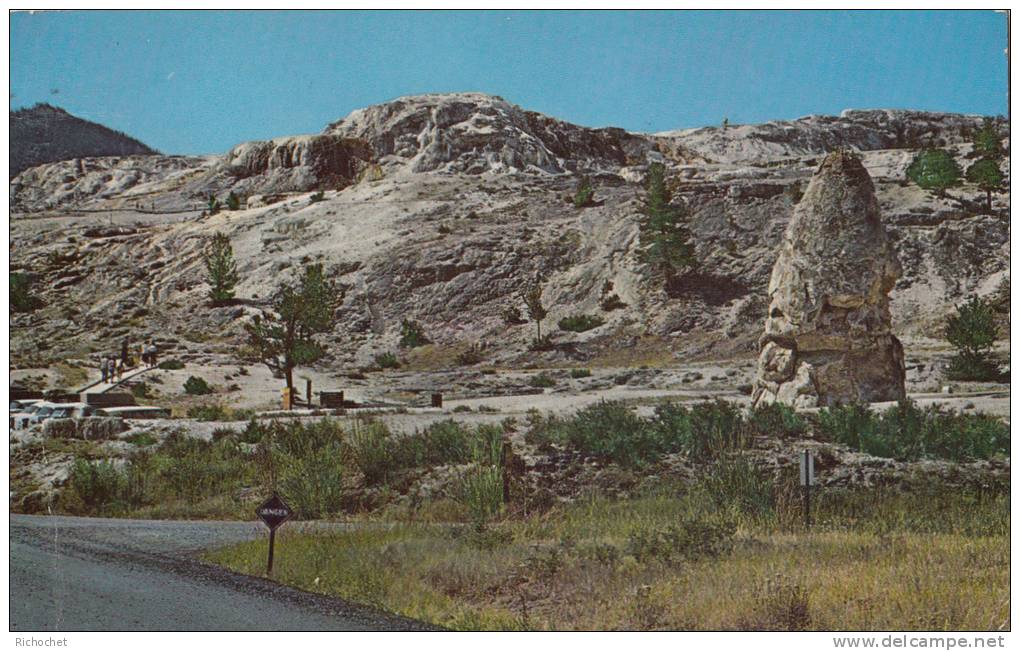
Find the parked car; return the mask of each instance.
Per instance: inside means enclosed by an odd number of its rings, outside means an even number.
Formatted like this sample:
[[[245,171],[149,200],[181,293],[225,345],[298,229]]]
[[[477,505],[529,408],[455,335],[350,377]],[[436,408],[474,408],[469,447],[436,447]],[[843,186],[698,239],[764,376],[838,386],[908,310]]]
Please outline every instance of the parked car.
[[[60,406],[60,404],[46,401],[39,401],[27,407],[27,408],[12,418],[12,427],[16,429],[22,429],[41,422],[51,413],[54,407]]]
[[[11,400],[9,412],[10,427],[14,429],[17,417],[23,415],[34,405],[41,401],[37,399],[28,399],[24,400]]]
[[[119,407],[108,407],[96,410],[92,415],[103,417],[113,417],[129,419],[163,419],[170,418],[171,414],[170,410],[162,407],[144,406],[121,406]]]
[[[83,403],[60,403],[54,407],[46,419],[67,418],[85,418],[93,415],[96,410],[96,407]]]
[[[19,412],[23,411],[28,407],[40,401],[38,399],[25,399],[21,400],[10,400],[10,412]]]

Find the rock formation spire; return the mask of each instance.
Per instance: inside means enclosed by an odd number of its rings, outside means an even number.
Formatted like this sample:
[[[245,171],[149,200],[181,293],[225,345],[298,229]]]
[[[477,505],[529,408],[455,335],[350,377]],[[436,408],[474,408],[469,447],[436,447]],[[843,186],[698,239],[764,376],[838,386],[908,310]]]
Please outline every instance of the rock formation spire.
[[[769,284],[769,310],[760,344],[761,350],[753,396],[754,405],[779,402],[798,407],[823,406],[846,403],[899,400],[905,398],[905,370],[902,346],[890,329],[889,293],[901,273],[900,263],[880,219],[879,208],[871,178],[858,158],[847,151],[828,154],[817,170],[787,227]]]

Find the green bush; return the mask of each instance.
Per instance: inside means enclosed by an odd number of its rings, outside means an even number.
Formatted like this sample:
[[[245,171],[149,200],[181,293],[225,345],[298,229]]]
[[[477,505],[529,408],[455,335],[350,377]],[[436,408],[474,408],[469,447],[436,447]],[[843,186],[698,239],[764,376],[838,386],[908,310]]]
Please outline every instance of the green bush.
[[[661,528],[640,527],[629,533],[626,551],[640,562],[657,561],[670,564],[699,560],[705,558],[716,558],[732,550],[736,525],[732,522],[717,518],[686,516],[677,524]]]
[[[561,330],[575,332],[584,332],[599,327],[605,323],[604,319],[596,315],[590,315],[583,314],[579,315],[573,315],[560,319],[558,326]]]
[[[775,515],[778,486],[773,478],[764,471],[756,467],[743,455],[738,454],[721,458],[711,464],[695,484],[694,490],[700,493],[712,503],[715,511],[751,518],[758,521],[770,518]]]
[[[267,434],[269,427],[260,423],[252,414],[246,427],[238,436],[239,441],[248,444],[259,444]]]
[[[93,461],[79,458],[73,462],[68,479],[68,486],[70,490],[77,498],[87,513],[102,513],[119,502],[125,481],[125,475],[109,460]]]
[[[783,438],[799,437],[805,435],[807,431],[807,422],[792,408],[782,403],[773,403],[768,405],[754,408],[750,413],[748,421],[752,433],[756,435]]]
[[[550,388],[556,386],[556,379],[544,372],[543,372],[533,376],[529,379],[529,386],[536,388]]]
[[[593,205],[594,203],[593,199],[595,191],[590,178],[585,174],[579,181],[578,186],[572,199],[574,207],[581,208]]]
[[[736,405],[720,401],[689,406],[669,404],[657,406],[654,418],[639,418],[621,402],[602,402],[585,408],[567,418],[533,416],[526,440],[538,445],[556,444],[569,446],[587,455],[604,458],[626,467],[638,467],[657,462],[663,454],[683,452],[696,461],[713,460],[724,454],[747,447],[749,428]]]
[[[211,405],[202,405],[190,407],[187,412],[187,416],[199,421],[212,422],[229,422],[250,420],[254,418],[255,414],[254,410],[250,409],[234,409],[218,404]]]
[[[211,405],[203,405],[193,406],[188,409],[187,414],[188,418],[192,418],[201,421],[224,421],[228,420],[228,413],[225,407],[219,404],[213,404]]]
[[[184,363],[178,360],[166,360],[158,364],[157,368],[161,370],[179,370],[185,367]]]
[[[498,427],[482,425],[472,428],[449,419],[433,424],[412,434],[394,438],[385,424],[380,421],[358,421],[347,436],[348,453],[352,461],[365,477],[366,484],[373,485],[384,483],[392,479],[394,473],[407,468],[431,467],[454,464],[462,464],[480,460],[494,464],[501,454],[501,431]]]
[[[529,442],[568,445],[588,455],[607,459],[627,467],[638,467],[658,458],[659,444],[656,430],[647,420],[639,418],[623,403],[616,401],[603,401],[582,409],[572,416],[564,418],[550,417],[543,419],[539,416],[533,422],[532,430],[528,435]]]
[[[467,508],[473,523],[483,523],[500,513],[503,507],[504,494],[503,489],[503,471],[500,466],[488,464],[474,464],[461,478],[457,499]]]
[[[10,310],[16,312],[28,312],[34,310],[40,305],[40,300],[32,293],[32,282],[30,276],[24,273],[11,273],[9,276],[9,290]]]
[[[186,394],[191,395],[206,395],[212,393],[212,389],[204,379],[194,376],[190,376],[185,382],[183,386]]]
[[[959,184],[962,171],[950,152],[942,149],[928,148],[918,153],[906,171],[907,178],[923,189],[930,190],[938,194],[944,194],[945,190]]]
[[[738,407],[730,403],[718,400],[689,407],[677,404],[668,404],[657,406],[653,420],[659,433],[660,452],[685,452],[692,460],[701,461],[715,459],[725,453],[746,447],[748,443],[747,429]]]
[[[131,393],[135,398],[140,399],[145,399],[150,397],[149,392],[149,386],[144,382],[140,382],[131,386]]]
[[[271,436],[260,444],[265,446],[268,441],[273,451],[273,460],[277,475],[277,488],[293,509],[298,517],[304,519],[315,519],[339,512],[342,505],[344,430],[338,423],[328,418],[320,421],[309,423],[296,422],[285,425],[275,424]]]
[[[145,447],[153,445],[159,441],[151,434],[147,432],[138,432],[127,437],[123,440],[133,445],[141,447]]]
[[[311,194],[309,199],[310,203],[315,203],[320,202],[324,200],[324,191],[321,191]]]
[[[347,443],[350,459],[362,474],[367,485],[375,485],[385,482],[393,471],[397,470],[397,462],[393,453],[394,442],[391,437],[389,429],[381,421],[369,420],[356,420],[348,433]]]
[[[881,414],[876,414],[863,406],[855,405],[822,409],[817,416],[817,433],[822,437],[875,456],[905,460],[915,460],[923,458],[939,458],[955,461],[967,461],[1009,455],[1010,438],[1008,426],[999,419],[983,414],[961,414],[945,411],[939,405],[931,405],[922,409],[911,401],[903,401]]]
[[[995,381],[1000,379],[1001,372],[991,359],[991,351],[997,336],[997,328],[994,311],[991,303],[977,296],[973,296],[965,303],[956,307],[956,313],[947,319],[945,334],[947,340],[957,351],[945,374],[948,379],[963,381]]]
[[[248,459],[241,453],[236,441],[225,439],[215,442],[209,442],[175,433],[168,437],[158,449],[151,459],[152,471],[154,475],[152,501],[158,501],[169,498],[180,499],[194,503],[204,498],[228,494],[251,481],[253,469]]]
[[[588,369],[579,369],[575,368],[570,370],[570,377],[573,379],[579,379],[586,378],[591,376],[591,371]]]
[[[456,357],[456,363],[461,366],[470,366],[481,363],[484,359],[481,350],[476,346],[472,346],[466,350],[460,352]]]
[[[382,369],[395,369],[400,367],[400,363],[396,355],[391,352],[384,352],[374,356],[375,365]]]
[[[413,348],[422,346],[432,343],[425,334],[423,326],[416,321],[405,319],[401,325],[401,337],[398,345],[403,348]]]

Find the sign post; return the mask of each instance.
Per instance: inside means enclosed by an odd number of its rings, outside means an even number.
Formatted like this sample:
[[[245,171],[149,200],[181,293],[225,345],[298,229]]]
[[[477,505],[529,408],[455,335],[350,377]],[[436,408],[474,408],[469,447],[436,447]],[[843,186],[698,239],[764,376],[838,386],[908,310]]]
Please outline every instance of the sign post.
[[[811,487],[814,483],[814,458],[809,450],[804,450],[800,456],[800,481],[804,494],[804,515],[806,528],[810,528],[811,524],[810,505]]]
[[[267,567],[267,576],[271,577],[273,566],[275,538],[275,530],[291,517],[292,512],[288,505],[275,493],[256,509],[256,514],[266,525],[270,530]]]

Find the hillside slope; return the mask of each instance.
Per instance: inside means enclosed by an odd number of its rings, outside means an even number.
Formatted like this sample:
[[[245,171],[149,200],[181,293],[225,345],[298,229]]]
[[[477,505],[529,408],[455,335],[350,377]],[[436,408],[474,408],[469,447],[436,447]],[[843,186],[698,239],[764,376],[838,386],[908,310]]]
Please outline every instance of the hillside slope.
[[[955,302],[974,292],[989,295],[1009,273],[1008,194],[996,195],[992,215],[981,214],[981,190],[966,184],[941,199],[903,181],[918,139],[942,141],[964,166],[971,160],[968,136],[981,117],[901,111],[867,111],[781,123],[648,134],[580,127],[521,109],[498,97],[467,93],[408,97],[354,112],[318,134],[239,145],[225,156],[204,158],[142,157],[102,158],[37,167],[12,180],[12,269],[32,274],[45,308],[12,317],[11,363],[40,366],[115,346],[121,337],[156,336],[164,350],[185,358],[233,363],[246,319],[257,312],[278,282],[309,261],[321,261],[347,291],[322,369],[343,369],[370,363],[377,353],[394,350],[404,318],[421,322],[443,360],[471,345],[483,347],[488,364],[604,363],[648,349],[658,361],[753,355],[765,315],[766,286],[780,236],[820,156],[834,147],[857,149],[874,182],[883,218],[905,270],[892,293],[893,328],[899,336],[930,337]],[[701,269],[668,291],[646,275],[637,255],[644,175],[650,161],[664,161],[677,203],[687,207]],[[230,235],[241,276],[237,306],[207,308],[201,250],[217,231]],[[504,323],[503,309],[516,305],[527,281],[542,279],[554,346],[546,352],[529,351],[534,325]],[[248,200],[243,210],[207,215],[202,210],[209,194],[222,198],[231,190]],[[606,324],[584,333],[557,331],[557,320],[575,314],[598,315]],[[578,210],[569,201],[581,173],[594,179],[596,205]],[[610,310],[603,299],[614,292],[620,301]],[[311,192],[323,191],[323,201],[312,201]]]
[[[78,158],[108,156],[149,155],[158,153],[136,139],[99,124],[76,117],[59,108],[46,104],[38,104],[32,107],[11,112],[9,116],[10,136],[9,146],[10,160],[10,178],[14,178],[22,171],[41,164]]]

